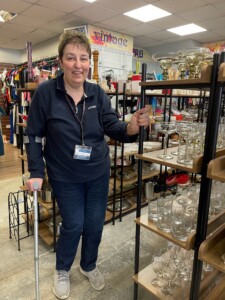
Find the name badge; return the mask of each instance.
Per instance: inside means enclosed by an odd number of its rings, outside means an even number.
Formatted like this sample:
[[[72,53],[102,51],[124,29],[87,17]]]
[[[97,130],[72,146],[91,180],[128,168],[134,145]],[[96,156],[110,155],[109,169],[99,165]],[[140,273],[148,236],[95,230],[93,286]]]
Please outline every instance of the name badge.
[[[74,154],[73,157],[74,159],[85,160],[90,160],[91,153],[92,149],[92,147],[80,145],[76,145],[75,148]]]

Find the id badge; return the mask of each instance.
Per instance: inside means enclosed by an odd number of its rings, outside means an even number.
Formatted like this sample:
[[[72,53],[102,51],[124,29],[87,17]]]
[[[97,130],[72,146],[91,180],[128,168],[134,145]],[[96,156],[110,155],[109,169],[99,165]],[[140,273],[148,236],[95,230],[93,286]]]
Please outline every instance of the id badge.
[[[74,154],[73,158],[75,159],[84,160],[90,160],[91,153],[92,149],[92,147],[80,145],[76,145],[75,148]]]

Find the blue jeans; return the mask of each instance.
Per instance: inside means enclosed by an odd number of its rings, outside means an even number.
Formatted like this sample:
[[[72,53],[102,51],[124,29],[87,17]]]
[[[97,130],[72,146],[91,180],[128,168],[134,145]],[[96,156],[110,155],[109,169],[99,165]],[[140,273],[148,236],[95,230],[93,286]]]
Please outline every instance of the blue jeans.
[[[56,250],[56,270],[62,270],[69,271],[75,258],[81,235],[82,237],[81,255],[80,266],[85,271],[91,271],[95,268],[98,255],[98,248],[101,241],[102,233],[105,219],[105,215],[108,198],[109,178],[109,171],[106,174],[90,182],[78,183],[68,183],[64,182],[50,181],[59,209],[62,219],[62,224],[59,237],[57,241]]]

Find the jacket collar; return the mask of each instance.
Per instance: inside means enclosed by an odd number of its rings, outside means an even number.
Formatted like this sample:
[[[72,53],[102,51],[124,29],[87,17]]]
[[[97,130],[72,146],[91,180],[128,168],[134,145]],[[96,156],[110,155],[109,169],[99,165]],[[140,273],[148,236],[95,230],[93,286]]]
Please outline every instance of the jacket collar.
[[[84,92],[85,98],[90,98],[94,97],[95,91],[94,93],[93,84],[90,83],[86,81],[84,83]],[[62,91],[62,92],[66,93],[66,90],[65,89],[63,77],[64,73],[61,73],[60,75],[56,77],[56,83],[57,87],[56,87],[57,89]]]

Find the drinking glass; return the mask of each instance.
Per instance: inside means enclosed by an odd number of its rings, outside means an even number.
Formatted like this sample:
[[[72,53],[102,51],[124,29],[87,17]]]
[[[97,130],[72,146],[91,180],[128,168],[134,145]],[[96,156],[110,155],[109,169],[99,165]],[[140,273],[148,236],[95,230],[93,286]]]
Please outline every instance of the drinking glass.
[[[185,165],[189,165],[193,164],[193,160],[192,156],[188,155],[190,154],[189,149],[191,139],[196,126],[196,123],[187,123],[186,126],[186,130],[185,132],[183,131],[184,138],[186,143],[185,146],[185,154],[183,155],[178,154],[178,157],[177,162]]]
[[[186,121],[177,121],[176,124],[176,132],[178,135],[178,147],[177,151],[172,151],[171,154],[175,155],[179,155],[179,154],[184,156],[185,154],[185,150],[184,152],[181,148],[181,144],[182,140],[184,140],[185,135],[186,137],[187,129],[187,125],[192,123]]]
[[[168,195],[165,197],[161,196],[161,197],[157,199],[157,212],[158,218],[157,223],[157,227],[161,230],[165,232],[171,232],[172,228],[172,213],[173,199],[173,195]]]
[[[168,138],[169,135],[176,132],[176,123],[174,122],[161,122],[159,123],[155,123],[155,130],[159,133],[163,134],[164,136],[164,153],[157,156],[157,157],[165,160],[169,160],[173,158],[173,156],[169,154],[167,154],[167,150]]]
[[[174,289],[171,285],[172,281],[175,279],[176,275],[176,268],[171,262],[171,264],[163,268],[162,273],[163,278],[167,281],[167,284],[163,285],[161,289],[162,292],[167,295],[172,295],[174,293]]]
[[[183,208],[180,206],[178,207],[173,208],[172,219],[172,233],[173,237],[179,240],[185,241],[187,237],[185,230],[184,213]]]

